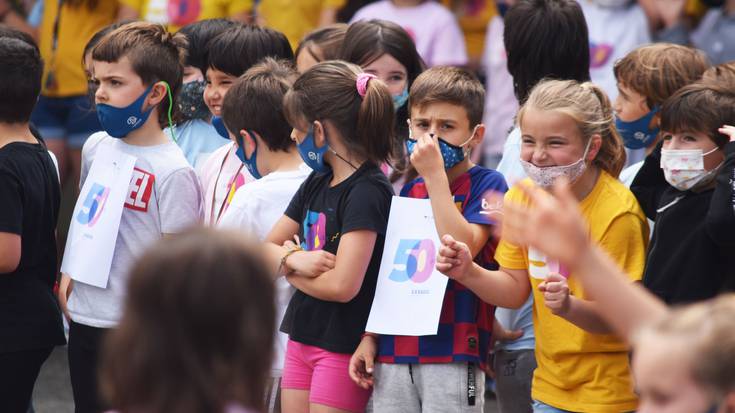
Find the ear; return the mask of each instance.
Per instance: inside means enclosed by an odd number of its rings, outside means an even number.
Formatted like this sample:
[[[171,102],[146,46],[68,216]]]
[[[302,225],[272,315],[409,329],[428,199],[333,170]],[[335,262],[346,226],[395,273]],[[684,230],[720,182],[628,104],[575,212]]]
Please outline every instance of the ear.
[[[314,136],[314,142],[316,147],[323,147],[326,143],[326,124],[322,122],[317,120],[312,123],[313,130]]]
[[[651,123],[648,127],[652,126],[656,128],[660,128],[661,122],[661,113],[659,110],[652,118]]]
[[[599,134],[595,134],[590,138],[591,142],[589,142],[589,149],[585,161],[592,162],[597,156],[601,148],[602,144],[602,138]]]
[[[147,103],[152,106],[158,105],[160,103],[165,99],[167,99],[168,95],[168,88],[164,82],[155,83],[147,100]]]
[[[473,148],[479,146],[482,142],[484,138],[485,132],[486,129],[484,124],[481,123],[476,125],[474,129],[473,134],[469,143]]]
[[[239,134],[242,140],[243,146],[243,151],[247,159],[250,159],[257,146],[256,138],[255,134],[251,134],[244,129],[239,130]]]

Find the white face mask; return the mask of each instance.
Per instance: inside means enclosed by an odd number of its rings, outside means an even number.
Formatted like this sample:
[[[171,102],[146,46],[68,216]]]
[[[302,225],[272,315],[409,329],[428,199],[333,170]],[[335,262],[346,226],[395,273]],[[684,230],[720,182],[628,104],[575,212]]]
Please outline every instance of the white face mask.
[[[523,168],[528,177],[537,185],[546,188],[550,188],[558,177],[565,176],[571,184],[574,182],[582,175],[586,168],[586,159],[592,140],[590,139],[581,158],[572,164],[560,166],[539,167],[522,159],[520,161]]]
[[[719,166],[707,172],[704,167],[704,157],[717,151],[720,148],[716,147],[704,154],[701,149],[685,150],[672,150],[662,149],[661,154],[660,166],[664,171],[665,178],[668,183],[675,188],[681,191],[689,190],[699,184],[704,184],[709,183],[716,173],[719,168]]]

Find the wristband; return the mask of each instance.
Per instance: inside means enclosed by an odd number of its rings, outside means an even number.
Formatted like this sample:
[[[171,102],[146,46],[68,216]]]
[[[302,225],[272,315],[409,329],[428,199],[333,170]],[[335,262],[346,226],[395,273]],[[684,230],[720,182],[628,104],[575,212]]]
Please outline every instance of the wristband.
[[[366,332],[361,335],[361,340],[365,338],[365,337],[369,337],[373,338],[377,340],[379,337],[379,335],[374,333],[368,332]]]
[[[302,251],[302,249],[300,246],[296,246],[285,253],[281,259],[278,271],[279,272],[283,269],[287,269],[286,261],[288,257],[289,257],[294,253],[298,251]],[[291,270],[285,272],[286,275],[290,274],[293,271]]]

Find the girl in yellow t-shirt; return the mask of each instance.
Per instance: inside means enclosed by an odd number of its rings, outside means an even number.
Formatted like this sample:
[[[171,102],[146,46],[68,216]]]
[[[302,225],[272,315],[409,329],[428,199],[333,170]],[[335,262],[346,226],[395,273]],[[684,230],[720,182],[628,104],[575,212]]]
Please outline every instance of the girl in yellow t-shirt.
[[[466,246],[445,235],[436,268],[459,281],[489,303],[514,308],[523,304],[531,287],[534,295],[533,317],[536,334],[536,357],[538,364],[531,386],[535,412],[568,412],[605,413],[634,411],[637,405],[630,373],[627,347],[612,335],[610,327],[598,315],[595,302],[589,300],[574,274],[534,249],[515,245],[502,238],[495,255],[500,267],[499,271],[486,271],[473,263]],[[522,135],[521,162],[528,176],[525,184],[549,188],[555,180],[562,177],[568,180],[588,225],[591,239],[600,244],[633,281],[640,280],[643,271],[648,235],[647,222],[634,196],[616,178],[626,161],[621,139],[616,130],[610,102],[601,89],[588,82],[550,80],[541,82],[532,91],[518,115]],[[516,186],[505,195],[504,199],[523,204],[530,202]]]

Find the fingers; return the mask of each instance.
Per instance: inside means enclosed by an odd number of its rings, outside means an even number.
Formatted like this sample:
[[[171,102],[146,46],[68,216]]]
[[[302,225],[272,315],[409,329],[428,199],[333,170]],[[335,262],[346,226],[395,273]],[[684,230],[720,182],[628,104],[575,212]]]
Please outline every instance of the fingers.
[[[718,129],[720,133],[727,135],[730,137],[730,141],[734,141],[735,139],[735,126],[727,125],[723,125],[723,127]]]

